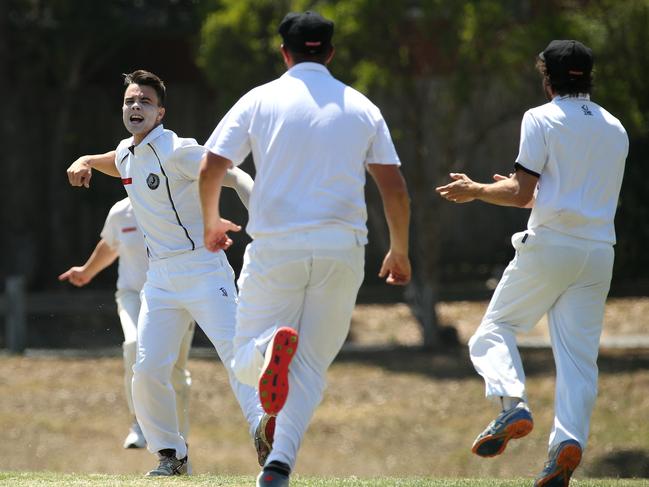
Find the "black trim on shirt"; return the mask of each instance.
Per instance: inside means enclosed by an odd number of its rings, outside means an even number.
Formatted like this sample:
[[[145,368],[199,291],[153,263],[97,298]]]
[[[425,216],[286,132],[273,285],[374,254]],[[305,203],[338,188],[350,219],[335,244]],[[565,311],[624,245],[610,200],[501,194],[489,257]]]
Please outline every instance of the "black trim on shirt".
[[[533,171],[527,168],[520,164],[521,163],[516,162],[514,165],[514,169],[516,170],[519,169],[529,174],[538,178],[540,178],[540,174]]]
[[[129,154],[127,153],[121,160],[119,164],[122,164],[126,158],[127,158]]]
[[[190,242],[192,246],[191,250],[195,250],[195,243],[191,238],[186,227],[185,227],[181,221],[175,206],[171,193],[168,178],[161,163],[161,161],[156,151],[151,143],[146,144],[150,147],[157,159],[162,173],[165,178],[165,183],[167,191],[168,197],[175,215],[178,223],[182,228],[186,236]]]

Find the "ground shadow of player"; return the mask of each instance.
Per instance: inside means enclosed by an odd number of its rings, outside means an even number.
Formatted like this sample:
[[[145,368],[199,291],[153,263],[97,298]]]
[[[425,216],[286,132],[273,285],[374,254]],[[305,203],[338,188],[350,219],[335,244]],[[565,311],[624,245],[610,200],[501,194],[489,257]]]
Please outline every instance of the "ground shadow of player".
[[[616,450],[601,456],[593,460],[586,469],[588,476],[599,478],[649,478],[649,452],[641,449],[628,449],[624,450]]]

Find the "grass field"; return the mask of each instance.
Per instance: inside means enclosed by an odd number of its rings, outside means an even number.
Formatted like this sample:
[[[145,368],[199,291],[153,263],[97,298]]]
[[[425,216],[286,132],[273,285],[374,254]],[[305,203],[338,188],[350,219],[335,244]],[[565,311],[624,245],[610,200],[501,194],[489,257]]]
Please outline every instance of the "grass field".
[[[554,367],[550,350],[523,350],[535,429],[526,439],[512,442],[503,456],[484,460],[469,453],[471,442],[496,413],[496,409],[483,399],[483,384],[471,365],[464,345],[432,354],[402,344],[400,340],[416,333],[416,326],[403,316],[403,307],[360,307],[354,318],[354,339],[361,343],[391,343],[392,348],[361,353],[343,353],[334,363],[329,374],[329,387],[304,440],[296,468],[295,486],[469,485],[482,486],[529,485],[546,460],[547,438],[551,424],[554,380]],[[120,358],[0,357],[0,429],[5,447],[0,458],[0,485],[148,485],[153,484],[140,476],[156,462],[148,452],[120,448],[129,422],[121,384],[121,362]],[[649,478],[649,350],[603,350],[600,355],[600,393],[594,413],[590,442],[574,486],[649,486],[649,480],[610,480],[616,477]],[[212,359],[191,359],[192,379],[190,453],[196,477],[154,483],[180,485],[251,485],[258,470],[253,445],[229,388],[222,365]],[[627,318],[638,312],[636,300],[608,311],[611,316]],[[615,334],[618,326],[628,330],[630,325],[609,320],[607,332]]]
[[[52,484],[73,487],[91,486],[96,487],[150,487],[154,485],[189,487],[247,487],[254,486],[254,476],[226,476],[202,475],[179,478],[152,480],[134,476],[118,475],[85,475],[46,473],[0,473],[0,486],[25,487],[32,487]],[[298,487],[528,487],[532,484],[529,479],[515,479],[511,480],[470,478],[464,479],[391,478],[370,478],[366,479],[325,477],[319,478],[296,477],[291,480],[291,486]],[[576,487],[639,487],[649,485],[649,481],[642,479],[631,480],[610,479],[590,480],[575,480],[570,484]]]

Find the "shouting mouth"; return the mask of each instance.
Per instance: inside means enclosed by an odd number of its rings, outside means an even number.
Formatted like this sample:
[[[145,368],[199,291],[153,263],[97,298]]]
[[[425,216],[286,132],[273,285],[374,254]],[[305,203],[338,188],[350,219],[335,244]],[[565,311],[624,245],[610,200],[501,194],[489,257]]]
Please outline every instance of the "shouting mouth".
[[[131,123],[136,125],[141,123],[144,121],[144,117],[140,115],[134,114],[130,116],[129,120]]]

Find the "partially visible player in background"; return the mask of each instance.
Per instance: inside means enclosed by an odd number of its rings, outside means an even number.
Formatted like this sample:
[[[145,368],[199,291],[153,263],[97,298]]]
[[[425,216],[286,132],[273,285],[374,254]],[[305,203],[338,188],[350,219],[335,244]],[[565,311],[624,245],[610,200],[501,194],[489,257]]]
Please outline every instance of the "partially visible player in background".
[[[132,419],[130,430],[124,442],[124,448],[144,448],[147,442],[135,417],[132,395],[132,380],[137,348],[137,321],[140,309],[140,292],[145,282],[148,262],[143,234],[137,225],[129,198],[124,198],[113,205],[108,214],[97,245],[84,265],[72,267],[58,277],[60,281],[67,281],[78,287],[82,287],[91,282],[94,277],[118,259],[118,274],[115,297],[119,316],[124,336],[123,348],[125,396]],[[186,438],[189,432],[189,400],[191,381],[191,375],[187,368],[188,357],[194,333],[193,321],[182,340],[178,358],[173,368],[171,381],[176,395],[176,408],[179,426],[182,435]]]
[[[614,221],[629,144],[626,132],[619,120],[590,99],[593,61],[592,50],[575,40],[554,40],[539,56],[537,66],[543,77],[543,87],[549,103],[527,110],[522,121],[519,154],[511,177],[494,176],[496,183],[476,184],[464,174],[451,173],[452,183],[436,188],[439,194],[450,201],[462,203],[477,199],[497,205],[525,207],[533,203],[527,230],[513,235],[512,240],[516,253],[499,282],[481,324],[469,342],[472,363],[486,382],[486,395],[499,401],[503,411],[474,441],[472,452],[489,458],[503,452],[509,440],[527,435],[534,426],[528,406],[523,366],[516,342],[516,334],[528,332],[547,313],[556,368],[555,417],[549,440],[549,461],[534,483],[536,487],[567,486],[587,444],[591,415],[597,393],[597,361],[605,303],[612,275],[615,238]]]
[[[231,387],[246,419],[252,437],[264,415],[255,389],[239,382],[232,371],[233,343],[237,295],[233,271],[224,252],[212,253],[203,247],[204,231],[198,192],[198,176],[200,164],[205,148],[191,138],[183,138],[161,125],[165,112],[166,87],[159,77],[147,71],[138,70],[125,76],[122,106],[122,119],[125,127],[133,136],[121,141],[116,150],[105,154],[82,156],[69,167],[67,173],[71,186],[88,186],[94,169],[114,177],[120,177],[134,210],[139,225],[145,236],[149,257],[149,268],[142,292],[142,308],[138,320],[138,349],[133,379],[133,399],[136,416],[147,441],[147,449],[158,456],[158,466],[148,472],[146,476],[170,476],[188,474],[188,449],[186,441],[179,429],[175,412],[175,395],[169,379],[190,319],[196,321],[213,344],[226,370]],[[226,185],[234,189],[246,207],[253,184],[252,177],[236,167],[226,174]]]

